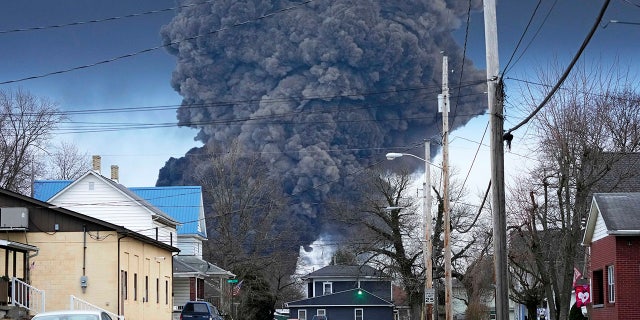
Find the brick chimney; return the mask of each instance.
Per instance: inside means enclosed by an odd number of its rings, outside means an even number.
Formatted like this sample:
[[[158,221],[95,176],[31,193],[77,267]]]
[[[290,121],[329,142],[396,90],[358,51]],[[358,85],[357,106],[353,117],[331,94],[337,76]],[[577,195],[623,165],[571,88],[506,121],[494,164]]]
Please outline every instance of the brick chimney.
[[[116,165],[111,165],[111,179],[117,183],[119,182],[119,167]]]
[[[101,169],[101,156],[97,155],[93,155],[92,158],[92,169],[98,173],[100,173]]]

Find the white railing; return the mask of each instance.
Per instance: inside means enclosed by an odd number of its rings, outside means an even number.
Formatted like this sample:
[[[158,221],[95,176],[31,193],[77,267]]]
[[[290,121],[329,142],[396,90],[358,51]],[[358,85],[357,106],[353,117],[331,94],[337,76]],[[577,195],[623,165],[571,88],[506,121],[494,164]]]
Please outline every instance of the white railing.
[[[14,277],[13,276],[11,283],[11,304],[22,307],[34,313],[39,313],[45,311],[45,292],[30,285]]]
[[[118,315],[114,313],[110,312],[92,304],[79,298],[72,295],[70,297],[70,309],[73,310],[94,310],[101,311],[105,312],[114,318],[121,320],[125,320],[125,317],[122,315]]]

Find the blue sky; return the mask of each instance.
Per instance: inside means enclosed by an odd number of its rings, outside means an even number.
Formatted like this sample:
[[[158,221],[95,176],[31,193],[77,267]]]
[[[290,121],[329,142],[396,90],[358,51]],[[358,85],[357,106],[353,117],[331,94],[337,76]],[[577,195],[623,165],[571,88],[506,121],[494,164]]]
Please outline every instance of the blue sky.
[[[0,83],[90,64],[155,47],[160,45],[159,28],[170,21],[175,12],[168,11],[111,21],[40,30],[0,34],[2,49],[0,53]],[[25,81],[0,85],[0,89],[23,88],[37,96],[46,97],[58,103],[66,111],[153,106],[178,106],[182,98],[169,86],[175,59],[162,48],[150,52],[76,71]],[[76,143],[81,151],[102,156],[104,169],[113,164],[120,166],[120,181],[127,186],[153,186],[159,170],[169,157],[181,157],[189,148],[201,145],[192,139],[197,131],[185,128],[164,127],[159,129],[106,131],[64,130],[57,132],[57,138]],[[538,14],[516,56],[526,47],[526,52],[507,75],[519,79],[531,78],[533,68],[544,66],[554,60],[565,66],[576,52],[597,16],[603,1],[585,0],[561,0],[555,1],[541,1]],[[134,1],[112,0],[74,1],[68,0],[26,0],[4,2],[0,11],[0,31],[62,24],[121,16],[175,7],[175,0],[142,0]],[[618,56],[626,65],[637,64],[638,44],[640,40],[640,25],[614,23],[599,29],[585,53],[585,59],[610,59]],[[538,2],[530,0],[514,1],[498,1],[498,30],[499,52],[502,68],[511,56]],[[169,107],[162,111],[135,113],[107,113],[72,117],[74,124],[62,125],[63,129],[78,128],[81,123],[175,123],[175,108]],[[484,116],[475,119],[464,128],[451,133],[452,162],[464,173],[469,169],[471,159],[467,155],[475,150],[480,139],[488,118]],[[483,19],[482,12],[471,15],[470,31],[467,43],[467,55],[481,68],[485,63]],[[640,22],[640,9],[635,1],[616,0],[611,2],[603,21]],[[483,190],[488,181],[487,162],[488,147],[482,147],[472,184]],[[529,46],[529,42],[552,5],[552,10],[542,28]],[[456,34],[462,44],[465,28],[463,24]],[[506,157],[505,163],[516,162],[522,159]],[[515,124],[507,119],[506,128]]]

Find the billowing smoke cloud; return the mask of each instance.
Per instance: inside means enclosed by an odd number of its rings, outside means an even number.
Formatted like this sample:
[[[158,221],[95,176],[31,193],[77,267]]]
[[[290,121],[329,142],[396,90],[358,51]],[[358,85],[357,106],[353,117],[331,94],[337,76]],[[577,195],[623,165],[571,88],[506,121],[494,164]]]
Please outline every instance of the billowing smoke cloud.
[[[224,145],[238,138],[246,152],[259,152],[269,167],[271,176],[283,177],[286,191],[294,196],[292,214],[303,216],[307,225],[300,226],[302,240],[308,244],[322,231],[318,224],[323,214],[322,201],[329,197],[341,196],[347,201],[353,174],[381,159],[390,148],[412,145],[438,134],[442,126],[437,108],[437,95],[441,90],[442,51],[448,56],[450,69],[457,70],[449,75],[452,98],[451,123],[459,127],[486,109],[485,85],[479,84],[486,74],[465,60],[462,81],[459,71],[462,67],[462,50],[450,32],[459,28],[469,5],[468,0],[414,0],[400,1],[378,0],[316,0],[303,4],[299,1],[269,0],[221,0],[183,8],[161,32],[164,43],[175,42],[168,51],[178,58],[171,85],[184,97],[178,116],[179,124],[200,129],[196,139],[206,144]],[[175,184],[176,170],[190,170],[185,158],[171,160],[160,177],[159,184]],[[481,7],[481,0],[472,0],[474,11]]]

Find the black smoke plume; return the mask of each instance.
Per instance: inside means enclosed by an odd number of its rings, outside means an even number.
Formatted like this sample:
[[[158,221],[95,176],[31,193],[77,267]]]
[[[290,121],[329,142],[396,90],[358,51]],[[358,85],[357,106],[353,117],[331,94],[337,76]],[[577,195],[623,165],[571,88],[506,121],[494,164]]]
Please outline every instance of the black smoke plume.
[[[291,198],[290,214],[296,217],[300,245],[310,244],[323,231],[322,220],[325,208],[322,202],[329,198],[356,201],[350,194],[356,176],[365,168],[384,159],[384,154],[395,148],[420,144],[425,138],[438,137],[442,126],[437,107],[437,94],[441,92],[443,51],[449,58],[451,98],[450,122],[455,129],[486,110],[484,73],[467,60],[463,64],[461,47],[451,33],[461,27],[471,4],[466,0],[407,0],[318,0],[310,1],[220,0],[183,8],[161,32],[165,44],[173,43],[167,50],[178,59],[171,84],[184,99],[177,115],[180,125],[200,129],[195,139],[208,145],[225,146],[238,139],[245,153],[260,154],[271,175],[282,179],[284,188]],[[201,150],[193,149],[183,159],[170,159],[160,173],[158,185],[189,184],[186,173],[195,167],[189,163]],[[482,1],[472,0],[472,11],[481,8]],[[189,0],[181,4],[196,4]]]

